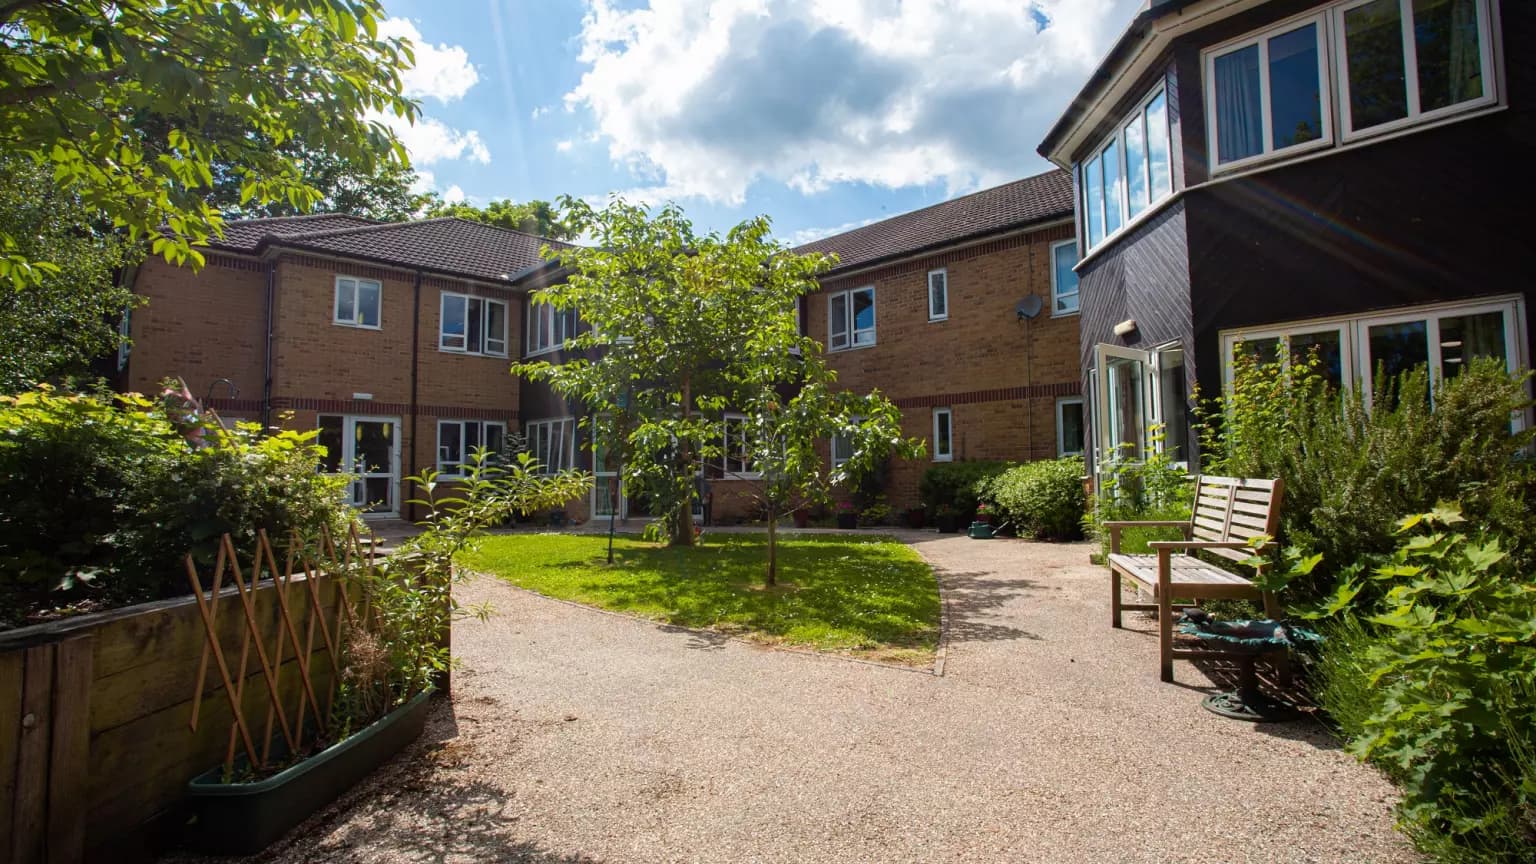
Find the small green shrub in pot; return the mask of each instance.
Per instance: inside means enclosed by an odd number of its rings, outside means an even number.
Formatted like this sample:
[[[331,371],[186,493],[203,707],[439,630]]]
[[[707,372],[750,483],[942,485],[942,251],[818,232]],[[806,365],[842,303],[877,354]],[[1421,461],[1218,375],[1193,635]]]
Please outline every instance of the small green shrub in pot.
[[[1060,459],[1040,461],[1019,465],[980,483],[979,495],[996,508],[1002,523],[1013,526],[1020,535],[1044,540],[1068,540],[1080,538],[1087,504],[1081,479],[1086,469],[1082,457],[1068,457]]]
[[[954,511],[961,521],[968,524],[973,518],[979,502],[976,490],[978,482],[989,479],[1011,467],[1012,463],[997,461],[961,461],[934,464],[926,471],[920,481],[919,490],[920,499],[926,508],[937,516],[940,509],[946,507]]]

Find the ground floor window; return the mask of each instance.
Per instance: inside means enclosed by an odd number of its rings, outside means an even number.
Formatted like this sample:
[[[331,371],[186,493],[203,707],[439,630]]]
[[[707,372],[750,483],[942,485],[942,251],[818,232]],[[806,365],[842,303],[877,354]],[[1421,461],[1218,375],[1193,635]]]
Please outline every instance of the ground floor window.
[[[952,411],[948,408],[935,408],[933,414],[932,459],[937,462],[953,460],[953,442]]]
[[[441,420],[438,424],[437,451],[437,470],[443,479],[452,479],[462,477],[464,464],[470,461],[477,448],[483,447],[494,453],[500,452],[504,443],[505,427],[504,423],[467,420]]]
[[[1519,295],[1477,301],[1429,305],[1367,315],[1309,320],[1222,332],[1223,381],[1230,386],[1234,359],[1239,351],[1250,353],[1264,361],[1289,363],[1316,351],[1324,374],[1337,385],[1349,389],[1359,385],[1370,393],[1379,374],[1394,376],[1415,366],[1426,365],[1434,380],[1456,377],[1466,361],[1481,357],[1499,358],[1511,370],[1527,365],[1523,355],[1525,319],[1524,301]],[[1283,358],[1280,354],[1282,339],[1289,346]]]
[[[1059,457],[1082,455],[1084,450],[1084,406],[1083,399],[1079,397],[1057,399],[1055,408],[1056,412],[1056,434]]]
[[[548,474],[574,467],[576,419],[572,418],[553,419],[530,421],[523,426],[527,449],[533,454],[539,465],[540,473]]]

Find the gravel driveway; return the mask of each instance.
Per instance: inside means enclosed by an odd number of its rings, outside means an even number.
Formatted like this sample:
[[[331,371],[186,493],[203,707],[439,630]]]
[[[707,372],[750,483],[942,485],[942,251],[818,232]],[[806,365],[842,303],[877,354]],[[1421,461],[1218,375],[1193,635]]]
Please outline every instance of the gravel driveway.
[[[1392,825],[1390,784],[1345,754],[1312,721],[1260,726],[1217,718],[1198,705],[1209,680],[1187,662],[1177,664],[1178,686],[1158,682],[1154,622],[1130,614],[1126,631],[1110,630],[1106,572],[1086,563],[1090,547],[911,533],[899,534],[938,567],[948,596],[949,638],[941,675],[763,648],[604,613],[528,594],[487,578],[466,588],[467,600],[491,600],[499,613],[487,623],[465,622],[454,636],[466,668],[457,675],[453,704],[439,704],[423,742],[265,857],[277,861],[412,861],[641,862],[677,861],[1380,862],[1417,860]]]

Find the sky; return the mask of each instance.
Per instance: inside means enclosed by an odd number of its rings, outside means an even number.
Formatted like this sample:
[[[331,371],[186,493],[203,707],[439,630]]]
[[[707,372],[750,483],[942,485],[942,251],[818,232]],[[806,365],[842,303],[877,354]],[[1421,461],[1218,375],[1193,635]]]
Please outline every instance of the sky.
[[[416,67],[405,75],[407,94],[421,101],[422,115],[414,126],[396,128],[426,186],[450,200],[554,199],[563,193],[600,203],[615,193],[642,203],[677,202],[700,229],[721,231],[761,213],[772,217],[775,236],[794,245],[1050,169],[1035,150],[1042,137],[1140,6],[1138,0],[415,0],[386,0],[385,34],[408,37],[416,44]]]

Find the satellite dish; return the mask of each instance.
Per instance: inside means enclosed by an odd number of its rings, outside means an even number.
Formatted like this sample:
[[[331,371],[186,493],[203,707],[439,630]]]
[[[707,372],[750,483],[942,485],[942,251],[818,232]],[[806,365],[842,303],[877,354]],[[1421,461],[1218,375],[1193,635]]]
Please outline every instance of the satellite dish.
[[[1038,316],[1044,307],[1041,298],[1037,295],[1029,295],[1019,301],[1016,305],[1016,312],[1019,320],[1031,320]]]

